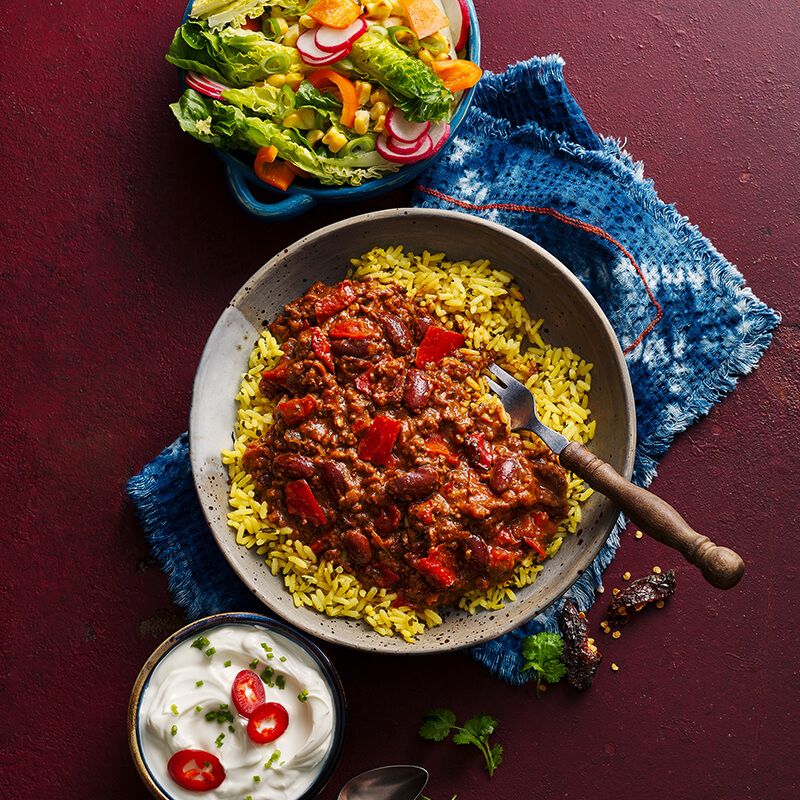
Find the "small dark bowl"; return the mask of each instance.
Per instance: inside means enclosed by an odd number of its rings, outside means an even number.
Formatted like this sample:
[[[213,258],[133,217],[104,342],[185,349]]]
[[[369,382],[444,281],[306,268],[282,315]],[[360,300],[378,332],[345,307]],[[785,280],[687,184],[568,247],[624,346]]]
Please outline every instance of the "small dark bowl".
[[[325,654],[311,640],[284,623],[259,614],[244,612],[228,612],[214,615],[195,621],[175,632],[157,647],[140,670],[133,687],[129,703],[127,720],[129,745],[135,765],[143,782],[156,800],[174,800],[174,796],[157,779],[144,760],[139,731],[139,714],[142,698],[153,671],[165,656],[178,644],[208,630],[226,624],[245,624],[275,632],[289,639],[302,648],[317,664],[332,693],[334,699],[332,745],[317,779],[298,800],[310,800],[320,793],[331,777],[340,759],[344,738],[346,719],[346,700],[340,678]]]

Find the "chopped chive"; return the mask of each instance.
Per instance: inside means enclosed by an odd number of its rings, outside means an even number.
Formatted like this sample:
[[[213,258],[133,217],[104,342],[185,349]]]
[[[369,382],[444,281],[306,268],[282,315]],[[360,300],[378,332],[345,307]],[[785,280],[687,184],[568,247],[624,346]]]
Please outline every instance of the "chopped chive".
[[[255,669],[259,664],[259,659],[253,659],[255,660],[251,661],[249,665],[250,669]]]
[[[226,667],[226,668],[231,666],[232,662],[231,660],[226,660],[228,661],[225,661],[223,666]]]
[[[216,653],[216,651],[215,647],[210,647],[205,651],[205,655],[210,658]]]
[[[234,731],[235,733],[235,729],[233,725],[229,725],[228,728],[229,732],[233,733]]]
[[[276,749],[271,755],[269,759],[265,764],[265,769],[269,769],[281,756],[281,751]]]
[[[301,702],[306,702],[308,698],[309,694],[308,690],[303,689],[297,696],[298,700]]]
[[[251,795],[247,795],[244,800],[253,800],[252,796]]]
[[[279,659],[279,661],[284,662],[286,662],[287,658],[286,656],[280,656]]]
[[[283,676],[284,675],[278,675],[275,680],[275,681],[277,688],[282,690],[285,689],[285,680]]]
[[[200,636],[192,643],[191,647],[196,648],[201,650],[206,647],[210,644],[210,640],[204,636]]]
[[[265,651],[267,653],[272,652],[272,648],[267,643],[263,642],[262,641],[261,646]]]
[[[261,780],[261,776],[259,775],[254,775],[253,778],[254,782],[259,783]]]
[[[195,712],[199,713],[200,712],[202,711],[202,706],[198,705],[195,708]]]
[[[176,704],[172,704],[170,708],[171,712],[174,716],[178,716],[179,712]]]
[[[204,681],[202,680],[198,680],[195,685],[198,687],[198,688],[203,686],[204,685]]]
[[[223,744],[223,741],[225,737],[225,733],[220,733],[218,737],[216,738],[215,743],[217,747],[217,748],[221,748]]]
[[[274,682],[272,678],[274,673],[273,669],[269,667],[265,667],[261,674],[261,679],[270,687],[274,687]]]
[[[228,708],[228,704],[221,704],[218,709],[209,711],[204,715],[207,722],[216,722],[221,724],[234,722],[234,718],[232,713]]]
[[[173,724],[171,727],[171,735],[174,737],[177,733],[178,729],[177,725]]]

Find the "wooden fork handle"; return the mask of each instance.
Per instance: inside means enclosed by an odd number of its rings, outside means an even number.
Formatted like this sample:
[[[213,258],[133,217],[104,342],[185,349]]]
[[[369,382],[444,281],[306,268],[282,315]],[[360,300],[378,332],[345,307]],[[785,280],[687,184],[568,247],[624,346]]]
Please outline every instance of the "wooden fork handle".
[[[654,494],[627,481],[608,464],[594,455],[582,444],[573,442],[566,446],[559,456],[562,465],[576,474],[592,487],[613,501],[643,532],[683,554],[689,562],[699,567],[706,580],[716,588],[727,589],[736,585],[742,577],[745,567],[743,559],[734,551],[714,544],[709,538],[696,532],[672,506]]]

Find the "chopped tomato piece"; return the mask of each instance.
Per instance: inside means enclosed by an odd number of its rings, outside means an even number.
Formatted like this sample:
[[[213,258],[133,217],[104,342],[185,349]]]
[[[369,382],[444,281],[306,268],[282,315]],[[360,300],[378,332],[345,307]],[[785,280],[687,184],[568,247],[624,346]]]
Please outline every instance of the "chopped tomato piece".
[[[452,353],[464,344],[465,338],[462,334],[436,326],[430,325],[427,330],[418,349],[415,362],[417,367],[421,368],[430,363],[436,363],[446,356]]]
[[[312,349],[316,356],[332,374],[335,370],[334,363],[329,340],[319,328],[314,328],[311,333],[311,343]]]
[[[266,701],[264,686],[259,676],[251,670],[242,670],[236,676],[232,685],[231,694],[233,703],[239,714],[244,717],[249,718],[256,709]]]
[[[306,396],[283,401],[277,405],[277,410],[281,415],[288,426],[293,426],[309,417],[317,409],[317,403],[316,399],[309,395]]]
[[[388,416],[380,415],[375,417],[367,432],[360,440],[357,451],[360,458],[380,466],[385,466],[388,462],[396,440],[402,428],[402,423]]]
[[[192,791],[201,792],[210,791],[220,786],[225,778],[225,771],[219,759],[214,755],[206,751],[195,749],[187,749],[178,751],[171,756],[168,762],[167,769],[173,780],[183,788]]]
[[[465,439],[464,446],[468,457],[471,463],[479,470],[485,472],[489,471],[495,459],[495,455],[487,441],[485,435],[480,432],[476,432],[468,435]]]
[[[247,732],[250,739],[257,744],[263,744],[272,742],[279,738],[286,731],[289,721],[288,712],[284,706],[275,702],[269,702],[261,705],[253,711],[247,726]]]
[[[317,501],[309,485],[306,480],[302,479],[289,482],[285,485],[284,492],[287,509],[290,513],[316,525],[325,525],[327,518],[324,511]]]
[[[390,588],[396,584],[400,579],[398,574],[390,567],[380,562],[377,567],[381,577],[381,588]]]
[[[354,339],[359,340],[379,337],[379,332],[375,325],[369,320],[365,319],[358,319],[356,320],[339,320],[333,323],[329,329],[328,333],[331,338],[348,339]]]
[[[315,302],[314,306],[318,323],[322,324],[337,313],[351,304],[357,299],[357,295],[352,287],[348,285],[342,285],[336,290],[330,292]]]
[[[354,0],[317,0],[306,12],[310,17],[321,24],[338,29],[343,29],[355,22],[362,13],[361,5]]]
[[[449,588],[455,584],[456,580],[456,575],[454,571],[434,558],[422,558],[417,561],[416,568],[429,582],[438,588],[443,589]]]

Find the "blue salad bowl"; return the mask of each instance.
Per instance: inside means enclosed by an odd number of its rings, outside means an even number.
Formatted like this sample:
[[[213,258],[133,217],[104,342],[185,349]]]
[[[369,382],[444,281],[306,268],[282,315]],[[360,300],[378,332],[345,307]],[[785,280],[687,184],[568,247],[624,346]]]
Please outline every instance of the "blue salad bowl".
[[[337,204],[365,200],[391,191],[412,181],[442,154],[449,144],[445,144],[433,157],[402,167],[396,172],[381,178],[370,180],[359,186],[326,186],[316,183],[294,183],[285,192],[273,188],[258,179],[254,172],[251,160],[246,160],[236,154],[216,148],[215,153],[223,162],[231,191],[241,207],[252,215],[268,221],[284,220],[305,213],[319,203],[330,203]],[[466,59],[480,65],[480,30],[473,0],[465,0],[469,15],[469,30],[465,47]],[[464,118],[475,93],[475,87],[463,92],[450,123],[451,129],[450,140]],[[261,194],[273,194],[276,198],[275,202],[261,202],[253,192],[254,187]],[[459,0],[441,0],[447,14],[460,5]],[[194,0],[189,0],[181,22],[186,22]],[[186,88],[184,70],[179,70],[182,90]]]

